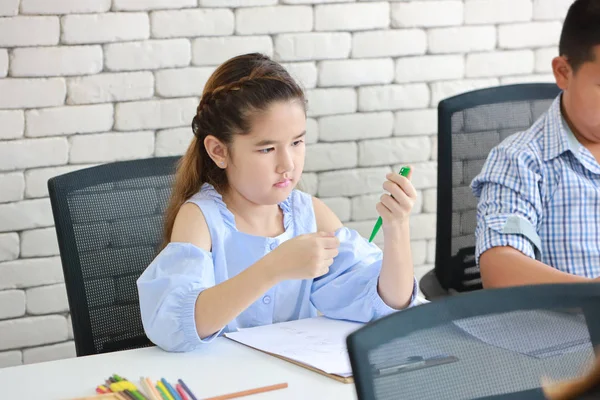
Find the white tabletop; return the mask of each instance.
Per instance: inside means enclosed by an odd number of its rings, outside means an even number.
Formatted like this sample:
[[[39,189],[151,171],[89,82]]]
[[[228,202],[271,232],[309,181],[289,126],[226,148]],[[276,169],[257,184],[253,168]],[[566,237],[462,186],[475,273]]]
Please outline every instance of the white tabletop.
[[[163,377],[172,383],[181,377],[199,399],[237,391],[287,382],[289,388],[247,397],[251,399],[356,399],[354,385],[342,383],[224,338],[218,338],[213,342],[192,353],[167,353],[156,347],[89,356],[0,369],[0,386],[3,399],[65,399],[94,394],[95,388],[111,375],[116,373],[136,383],[140,376],[148,376],[154,381]]]

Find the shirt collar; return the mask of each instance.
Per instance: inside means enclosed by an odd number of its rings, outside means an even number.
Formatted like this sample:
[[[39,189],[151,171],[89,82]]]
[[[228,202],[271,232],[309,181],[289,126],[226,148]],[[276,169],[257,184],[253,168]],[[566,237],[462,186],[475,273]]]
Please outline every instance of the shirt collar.
[[[568,151],[570,151],[575,157],[579,158],[579,153],[582,146],[577,139],[570,128],[563,115],[561,109],[561,105],[562,93],[554,101],[550,109],[545,123],[544,142],[544,161],[549,161],[559,156]]]

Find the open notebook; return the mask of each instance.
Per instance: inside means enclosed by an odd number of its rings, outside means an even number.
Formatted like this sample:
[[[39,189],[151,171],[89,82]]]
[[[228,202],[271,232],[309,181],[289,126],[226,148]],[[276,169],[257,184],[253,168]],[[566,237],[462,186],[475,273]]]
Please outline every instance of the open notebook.
[[[346,336],[364,325],[358,323],[328,319],[324,316],[243,329],[237,332],[226,333],[225,337],[307,368],[345,383],[353,383],[351,367],[346,345]]]

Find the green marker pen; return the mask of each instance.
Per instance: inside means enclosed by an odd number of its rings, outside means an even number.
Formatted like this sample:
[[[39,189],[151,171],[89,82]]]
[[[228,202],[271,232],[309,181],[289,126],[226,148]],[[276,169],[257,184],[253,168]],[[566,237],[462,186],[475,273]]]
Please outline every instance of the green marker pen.
[[[372,242],[375,237],[377,234],[382,224],[382,219],[380,216],[376,222],[370,237],[369,242]],[[398,173],[402,176],[407,177],[410,171],[410,167],[402,167]]]

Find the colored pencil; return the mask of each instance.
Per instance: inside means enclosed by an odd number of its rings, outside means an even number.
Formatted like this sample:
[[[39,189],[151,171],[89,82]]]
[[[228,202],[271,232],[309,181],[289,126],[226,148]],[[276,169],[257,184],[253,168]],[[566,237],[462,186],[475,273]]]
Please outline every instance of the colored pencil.
[[[189,396],[191,399],[192,400],[198,400],[194,394],[191,390],[185,383],[182,379],[178,379],[179,384],[181,384],[181,385],[185,391]]]
[[[285,383],[279,384],[257,388],[238,392],[233,393],[224,395],[217,396],[204,399],[205,400],[226,400],[260,393],[287,388],[289,384]]]

